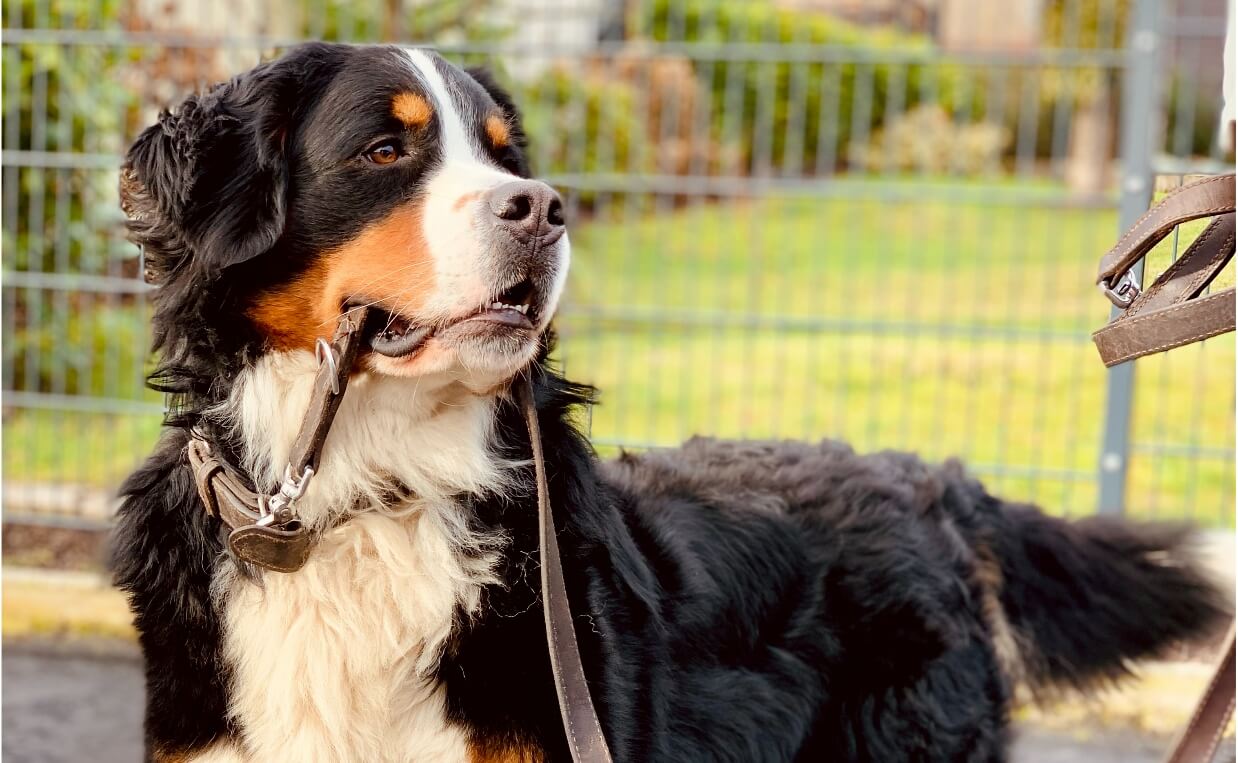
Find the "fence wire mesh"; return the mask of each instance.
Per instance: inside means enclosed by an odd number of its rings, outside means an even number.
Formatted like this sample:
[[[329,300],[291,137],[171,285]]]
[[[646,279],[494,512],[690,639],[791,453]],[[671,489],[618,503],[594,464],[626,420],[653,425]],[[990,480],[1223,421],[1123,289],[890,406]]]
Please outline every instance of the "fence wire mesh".
[[[1104,431],[1115,424],[1127,513],[1233,525],[1234,343],[1229,336],[1140,362],[1126,394],[1115,395],[1088,339],[1108,310],[1091,283],[1096,260],[1118,233],[1120,201],[1226,164],[1216,142],[1225,0],[847,0],[721,1],[321,0],[5,0],[3,24],[3,466],[5,520],[106,524],[115,487],[155,441],[162,401],[146,390],[148,291],[137,276],[136,252],[124,242],[115,188],[119,155],[159,109],[305,39],[433,45],[454,61],[491,66],[522,104],[535,170],[566,193],[572,222],[573,273],[557,323],[565,371],[603,391],[587,422],[601,451],[672,445],[693,434],[846,439],[860,449],[915,449],[932,458],[960,456],[995,489],[1073,515],[1096,510]],[[1198,230],[1190,229],[1151,256],[1149,272],[1159,272]],[[1144,136],[1153,163],[1118,162],[1130,135]],[[1146,80],[1128,76],[1134,63],[1151,54],[1157,63]],[[1131,24],[1141,10],[1155,19],[1150,38]],[[1132,100],[1131,82],[1151,96]]]

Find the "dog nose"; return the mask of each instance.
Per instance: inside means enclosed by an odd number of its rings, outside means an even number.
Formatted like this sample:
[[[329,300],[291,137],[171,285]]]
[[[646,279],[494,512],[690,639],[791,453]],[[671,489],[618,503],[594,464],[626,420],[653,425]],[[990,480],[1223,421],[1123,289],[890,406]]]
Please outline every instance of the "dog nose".
[[[521,180],[503,184],[491,190],[487,199],[490,209],[502,225],[519,234],[541,238],[558,237],[562,232],[565,226],[562,201],[558,193],[545,183],[529,180]]]

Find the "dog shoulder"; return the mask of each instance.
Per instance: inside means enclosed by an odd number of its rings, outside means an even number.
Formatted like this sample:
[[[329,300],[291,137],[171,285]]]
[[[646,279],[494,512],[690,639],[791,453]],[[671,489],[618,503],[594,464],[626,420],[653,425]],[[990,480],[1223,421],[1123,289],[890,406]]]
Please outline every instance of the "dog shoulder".
[[[211,597],[211,576],[222,548],[217,529],[201,507],[189,470],[181,466],[185,437],[183,430],[169,430],[144,465],[126,480],[111,542],[111,568],[115,585],[127,594],[147,662],[148,694],[146,725],[149,743],[157,750],[179,752],[193,751],[227,734],[224,668],[219,660],[220,632]]]

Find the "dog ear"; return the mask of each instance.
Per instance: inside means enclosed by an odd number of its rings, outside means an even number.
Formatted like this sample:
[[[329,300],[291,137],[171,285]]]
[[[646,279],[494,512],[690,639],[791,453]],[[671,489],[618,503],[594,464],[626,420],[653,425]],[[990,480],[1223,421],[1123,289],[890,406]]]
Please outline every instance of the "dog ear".
[[[192,262],[197,271],[212,278],[226,268],[249,260],[269,250],[283,232],[289,181],[285,145],[299,75],[282,60],[269,63],[199,96],[191,96],[174,112],[162,112],[157,123],[144,131],[130,148],[121,172],[120,195],[132,241],[142,247],[146,256],[146,279],[159,284]]]

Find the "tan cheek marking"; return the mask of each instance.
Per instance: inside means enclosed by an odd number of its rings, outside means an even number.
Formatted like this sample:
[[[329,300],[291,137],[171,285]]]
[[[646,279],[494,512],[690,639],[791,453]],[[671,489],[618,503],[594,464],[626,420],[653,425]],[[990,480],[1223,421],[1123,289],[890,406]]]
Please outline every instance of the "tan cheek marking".
[[[266,335],[271,346],[277,350],[312,349],[317,338],[332,335],[343,302],[359,299],[380,304],[385,308],[414,313],[425,305],[435,289],[434,262],[422,232],[422,211],[420,202],[401,206],[338,249],[325,253],[306,271],[294,281],[258,299],[248,313]]]
[[[316,326],[316,314],[313,308],[313,295],[321,294],[327,275],[326,260],[320,259],[294,281],[273,292],[261,295],[247,312],[249,316],[266,336],[268,345],[277,350],[311,349],[318,336],[329,337],[331,330],[328,323],[320,327]]]
[[[433,109],[426,99],[416,93],[408,92],[401,92],[392,98],[392,114],[410,129],[426,125],[430,120],[433,114]]]
[[[484,125],[487,136],[493,145],[497,148],[502,148],[508,146],[510,139],[510,131],[507,122],[501,117],[497,115],[491,115],[486,118]]]

